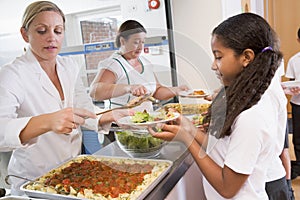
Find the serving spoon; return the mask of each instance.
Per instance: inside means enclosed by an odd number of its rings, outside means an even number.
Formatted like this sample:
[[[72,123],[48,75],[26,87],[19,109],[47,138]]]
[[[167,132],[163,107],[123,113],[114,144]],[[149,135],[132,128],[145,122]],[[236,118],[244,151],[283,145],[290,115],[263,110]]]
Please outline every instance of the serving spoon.
[[[145,94],[147,95],[143,95],[135,98],[129,102],[125,105],[123,106],[110,109],[100,112],[96,113],[96,115],[98,115],[106,113],[114,110],[121,109],[127,109],[135,107],[140,105],[144,102],[148,100],[152,101],[153,99],[152,94]]]

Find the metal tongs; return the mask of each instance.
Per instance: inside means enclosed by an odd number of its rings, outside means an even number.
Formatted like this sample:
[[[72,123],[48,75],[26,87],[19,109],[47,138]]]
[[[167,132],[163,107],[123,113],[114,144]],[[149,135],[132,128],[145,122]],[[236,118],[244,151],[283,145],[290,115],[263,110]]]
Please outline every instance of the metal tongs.
[[[54,189],[54,190],[60,194],[64,194],[68,195],[70,192],[64,190],[64,188],[59,188],[48,185],[45,184],[40,182],[37,182],[35,183],[41,185],[45,187],[50,187]],[[5,181],[7,185],[11,185],[10,181],[9,183],[9,178],[12,177],[18,178],[21,179],[32,182],[36,181],[25,177],[24,177],[16,175],[9,174],[11,175],[7,175],[5,178]]]
[[[129,102],[127,104],[123,106],[110,109],[97,113],[95,114],[98,115],[103,114],[114,110],[121,109],[127,109],[135,107],[140,105],[144,102],[148,100],[152,101],[156,100],[152,97],[152,94],[146,94],[135,98]]]
[[[7,175],[5,178],[5,182],[7,185],[11,185],[10,181],[9,183],[9,178],[12,177],[18,178],[21,179],[28,181],[29,181],[33,182],[34,180],[27,178],[16,175]]]

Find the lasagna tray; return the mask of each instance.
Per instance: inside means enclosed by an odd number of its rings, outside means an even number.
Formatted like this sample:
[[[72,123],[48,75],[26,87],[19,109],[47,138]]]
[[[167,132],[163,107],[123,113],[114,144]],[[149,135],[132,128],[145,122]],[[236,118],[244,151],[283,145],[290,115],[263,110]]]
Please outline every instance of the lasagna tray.
[[[198,114],[202,114],[202,113],[207,111],[210,105],[209,103],[197,104],[188,104],[174,103],[170,103],[165,105],[162,107],[166,110],[170,109],[168,108],[172,108],[174,109],[178,112],[184,115]]]
[[[92,155],[80,155],[64,163],[58,167],[51,170],[42,176],[32,181],[28,181],[21,186],[21,190],[24,191],[27,196],[46,199],[55,199],[59,200],[68,199],[83,199],[106,200],[141,200],[159,183],[170,170],[173,162],[168,160],[150,159],[143,159],[119,157],[115,157]]]

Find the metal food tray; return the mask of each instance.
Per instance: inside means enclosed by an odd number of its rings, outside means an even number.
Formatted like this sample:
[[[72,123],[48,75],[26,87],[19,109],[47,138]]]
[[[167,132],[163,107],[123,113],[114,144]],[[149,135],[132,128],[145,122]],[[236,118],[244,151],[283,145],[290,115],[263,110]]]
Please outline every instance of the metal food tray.
[[[69,160],[57,167],[47,172],[45,175],[49,173],[53,170],[57,169],[63,166],[66,166],[66,164],[73,162],[82,157],[101,159],[109,159],[112,161],[118,161],[122,160],[138,162],[142,162],[149,163],[149,162],[164,163],[168,164],[168,167],[156,178],[151,182],[148,186],[135,200],[141,200],[145,198],[155,187],[169,172],[173,164],[173,162],[169,160],[155,159],[143,159],[139,158],[119,157],[108,156],[94,155],[80,155],[76,157]],[[24,191],[27,196],[35,198],[49,199],[58,200],[76,200],[83,199],[78,197],[60,194],[50,193],[40,191],[36,190],[32,190],[26,189],[26,186],[35,181],[27,181],[27,182],[23,184],[20,188],[23,192]],[[34,179],[37,180],[42,177],[41,175],[38,179]]]
[[[6,197],[1,197],[0,200],[33,200],[28,198],[28,197],[14,196],[4,196]]]
[[[206,102],[206,103],[187,104],[177,103],[170,103],[166,104],[157,110],[158,111],[162,110],[160,109],[173,108],[177,110],[177,111],[183,115],[189,115],[200,114],[207,111],[210,104],[211,104],[210,102]]]

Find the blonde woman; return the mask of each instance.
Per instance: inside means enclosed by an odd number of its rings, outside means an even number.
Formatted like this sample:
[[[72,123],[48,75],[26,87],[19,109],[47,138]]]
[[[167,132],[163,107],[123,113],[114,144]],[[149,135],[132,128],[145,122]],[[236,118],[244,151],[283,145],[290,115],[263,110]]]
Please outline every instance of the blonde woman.
[[[15,59],[12,63],[2,67],[0,73],[0,151],[13,151],[8,167],[8,174],[13,175],[18,175],[29,179],[33,179],[45,173],[52,168],[66,160],[76,156],[81,153],[81,149],[82,135],[79,126],[85,125],[94,130],[98,129],[108,128],[110,124],[119,113],[115,115],[108,113],[97,119],[94,111],[94,107],[90,98],[86,92],[80,79],[79,70],[78,65],[69,58],[62,57],[58,56],[64,38],[65,24],[65,18],[63,13],[54,3],[46,1],[38,1],[29,5],[25,11],[20,31],[25,42],[29,43],[29,47],[24,55]],[[12,189],[12,194],[20,194],[19,187],[23,180],[11,177]],[[107,127],[97,127],[101,124]]]

